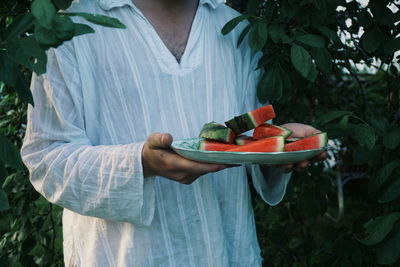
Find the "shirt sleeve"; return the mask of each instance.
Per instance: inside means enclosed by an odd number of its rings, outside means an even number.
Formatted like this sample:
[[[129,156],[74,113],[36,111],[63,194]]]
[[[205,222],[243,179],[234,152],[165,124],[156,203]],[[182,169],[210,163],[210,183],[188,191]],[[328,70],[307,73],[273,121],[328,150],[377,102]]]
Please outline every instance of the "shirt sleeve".
[[[252,178],[253,186],[264,201],[270,205],[276,205],[280,203],[285,195],[286,189],[291,177],[291,173],[284,173],[277,169],[272,167],[268,168],[267,174],[262,172],[259,165],[251,165],[246,167]],[[250,111],[265,105],[259,102],[257,96],[257,87],[261,74],[261,70],[256,70],[261,53],[253,54],[246,44],[243,43],[241,49],[243,50],[244,60],[243,66],[244,66],[242,86],[243,90],[243,108],[242,113]]]
[[[84,117],[84,109],[79,71],[72,44],[68,43],[56,49],[52,49],[48,53],[47,73],[40,76],[33,74],[31,88],[34,100],[34,107],[28,106],[28,121],[26,133],[21,151],[22,158],[30,173],[30,180],[35,189],[49,201],[79,214],[101,218],[112,221],[121,221],[141,225],[149,225],[153,218],[155,206],[154,178],[144,178],[141,159],[141,153],[144,142],[126,144],[108,145],[93,145],[86,135]]]

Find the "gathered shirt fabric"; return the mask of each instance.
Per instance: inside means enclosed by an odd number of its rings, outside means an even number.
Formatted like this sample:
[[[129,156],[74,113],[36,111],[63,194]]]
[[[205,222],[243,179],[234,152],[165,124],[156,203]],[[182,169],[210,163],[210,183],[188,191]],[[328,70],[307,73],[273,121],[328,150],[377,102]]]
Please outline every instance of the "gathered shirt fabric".
[[[157,132],[168,132],[176,139],[196,137],[204,123],[212,121],[222,122],[260,106],[256,98],[256,89],[259,73],[256,69],[257,56],[253,55],[246,41],[236,47],[243,24],[226,36],[221,34],[222,26],[239,14],[219,0],[200,0],[192,26],[186,49],[179,63],[166,47],[150,23],[130,0],[79,0],[67,11],[95,13],[115,17],[125,24],[128,29],[114,29],[91,24],[96,33],[79,36],[48,52],[47,72],[43,75],[33,75],[31,87],[35,106],[29,106],[27,130],[21,153],[34,188],[49,201],[64,208],[63,217],[64,260],[67,267],[76,266],[202,266],[228,267],[237,266],[261,266],[262,262],[256,232],[247,173],[251,174],[253,185],[263,200],[272,205],[279,203],[283,197],[291,174],[283,174],[272,167],[264,177],[258,165],[234,167],[202,176],[189,186],[161,177],[144,178],[141,159],[142,146],[150,133]],[[74,17],[75,22],[88,23],[82,19]]]

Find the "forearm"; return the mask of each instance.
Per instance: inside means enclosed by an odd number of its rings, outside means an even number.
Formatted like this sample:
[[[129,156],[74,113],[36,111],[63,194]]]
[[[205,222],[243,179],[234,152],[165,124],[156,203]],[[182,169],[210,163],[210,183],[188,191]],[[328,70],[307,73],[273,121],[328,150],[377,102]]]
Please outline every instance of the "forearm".
[[[144,179],[143,174],[140,155],[142,147],[142,143],[110,146],[93,146],[86,144],[55,142],[43,148],[43,142],[31,140],[27,138],[21,151],[23,159],[30,172],[30,179],[35,189],[51,202],[83,215],[92,216],[114,221],[123,221],[140,224],[148,224],[152,217],[152,208],[151,203],[155,197],[152,188],[153,179]]]

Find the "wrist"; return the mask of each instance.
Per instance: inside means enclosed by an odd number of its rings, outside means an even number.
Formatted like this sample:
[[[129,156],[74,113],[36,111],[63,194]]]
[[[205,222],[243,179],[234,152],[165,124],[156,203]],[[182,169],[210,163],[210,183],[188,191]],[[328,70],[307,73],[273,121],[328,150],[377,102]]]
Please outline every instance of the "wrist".
[[[155,175],[155,173],[153,169],[151,167],[148,161],[148,147],[146,143],[145,143],[143,147],[141,155],[142,169],[144,178],[147,178]]]

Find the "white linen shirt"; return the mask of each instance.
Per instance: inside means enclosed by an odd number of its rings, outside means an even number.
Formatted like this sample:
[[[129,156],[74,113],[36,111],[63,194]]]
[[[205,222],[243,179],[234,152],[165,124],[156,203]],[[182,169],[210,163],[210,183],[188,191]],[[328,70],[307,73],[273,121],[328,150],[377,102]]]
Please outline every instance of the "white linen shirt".
[[[66,266],[217,266],[261,266],[260,248],[257,239],[245,166],[233,168],[202,176],[189,186],[160,177],[143,178],[141,150],[148,135],[154,132],[170,132],[175,139],[196,137],[204,123],[212,121],[222,122],[258,106],[255,90],[259,74],[255,71],[256,61],[245,41],[238,49],[236,42],[243,26],[224,37],[220,32],[224,24],[239,14],[219,0],[201,0],[194,19],[186,49],[179,63],[165,46],[149,22],[130,0],[80,0],[67,11],[96,13],[116,17],[126,25],[128,29],[114,29],[92,25],[96,33],[77,37],[57,48],[49,51],[47,73],[40,76],[33,75],[31,88],[36,106],[29,106],[27,131],[21,152],[24,161],[30,172],[30,179],[35,189],[49,201],[63,207],[64,258]],[[265,179],[255,164],[250,168],[255,189],[268,204],[275,205],[282,200],[290,176],[273,171]]]

